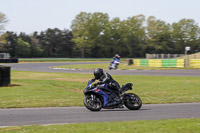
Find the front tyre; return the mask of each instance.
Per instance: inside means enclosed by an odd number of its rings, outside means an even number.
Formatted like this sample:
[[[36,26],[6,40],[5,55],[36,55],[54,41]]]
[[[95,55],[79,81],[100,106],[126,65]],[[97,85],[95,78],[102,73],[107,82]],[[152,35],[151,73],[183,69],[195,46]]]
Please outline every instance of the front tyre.
[[[101,99],[98,97],[92,94],[88,94],[90,95],[86,95],[86,97],[84,99],[84,104],[86,108],[92,111],[100,111],[103,105]]]
[[[116,71],[118,67],[118,66],[116,64],[115,69]]]
[[[128,93],[127,97],[126,95],[126,99],[124,103],[124,104],[128,109],[133,110],[139,110],[140,109],[142,105],[142,100],[139,98],[140,97],[133,93]]]

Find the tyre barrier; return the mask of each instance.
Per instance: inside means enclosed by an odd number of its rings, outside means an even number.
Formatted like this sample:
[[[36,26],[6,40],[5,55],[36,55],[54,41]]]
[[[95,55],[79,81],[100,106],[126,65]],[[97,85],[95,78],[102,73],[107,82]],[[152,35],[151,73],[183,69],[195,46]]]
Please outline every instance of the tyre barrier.
[[[1,88],[3,86],[9,86],[10,84],[10,71],[11,67],[9,66],[0,66],[0,84]]]
[[[8,59],[0,59],[0,63],[18,63],[18,58],[10,58]]]
[[[184,67],[185,62],[184,59],[135,59],[134,61],[134,65],[137,66],[141,66],[156,67]]]
[[[196,68],[200,68],[200,59],[190,59],[190,67]]]
[[[129,59],[128,61],[128,65],[132,65],[133,63],[133,59]]]

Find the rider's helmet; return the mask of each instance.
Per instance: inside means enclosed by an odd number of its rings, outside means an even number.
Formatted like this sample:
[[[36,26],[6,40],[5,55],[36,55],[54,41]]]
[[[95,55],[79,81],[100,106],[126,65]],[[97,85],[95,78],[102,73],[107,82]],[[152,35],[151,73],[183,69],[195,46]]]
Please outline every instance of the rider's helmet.
[[[95,79],[100,79],[104,74],[103,69],[99,68],[97,68],[94,72]]]
[[[115,58],[119,59],[120,57],[118,53],[117,55],[116,53]]]

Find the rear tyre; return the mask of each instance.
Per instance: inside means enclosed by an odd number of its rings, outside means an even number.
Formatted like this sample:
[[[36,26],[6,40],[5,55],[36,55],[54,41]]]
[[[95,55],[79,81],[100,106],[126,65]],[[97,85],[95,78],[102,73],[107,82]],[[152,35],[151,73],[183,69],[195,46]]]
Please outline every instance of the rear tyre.
[[[142,105],[142,100],[139,98],[140,97],[133,93],[128,93],[128,95],[126,99],[124,104],[128,109],[133,110],[139,110],[140,109]]]
[[[84,104],[86,108],[92,111],[100,111],[103,105],[103,104],[100,98],[92,94],[88,94],[90,95],[86,95],[86,97],[84,99]]]

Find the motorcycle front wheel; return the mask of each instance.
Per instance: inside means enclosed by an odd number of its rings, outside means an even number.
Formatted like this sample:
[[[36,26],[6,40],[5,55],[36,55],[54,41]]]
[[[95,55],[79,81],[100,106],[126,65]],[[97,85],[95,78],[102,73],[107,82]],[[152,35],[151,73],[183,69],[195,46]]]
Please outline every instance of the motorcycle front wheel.
[[[128,97],[125,101],[124,104],[128,109],[133,110],[139,110],[140,109],[142,105],[142,100],[138,97],[140,96],[136,96],[138,95],[132,93],[128,93],[129,96]]]
[[[92,94],[88,94],[90,95],[86,95],[84,99],[84,104],[86,108],[92,111],[100,111],[103,105],[103,104],[100,98]]]

